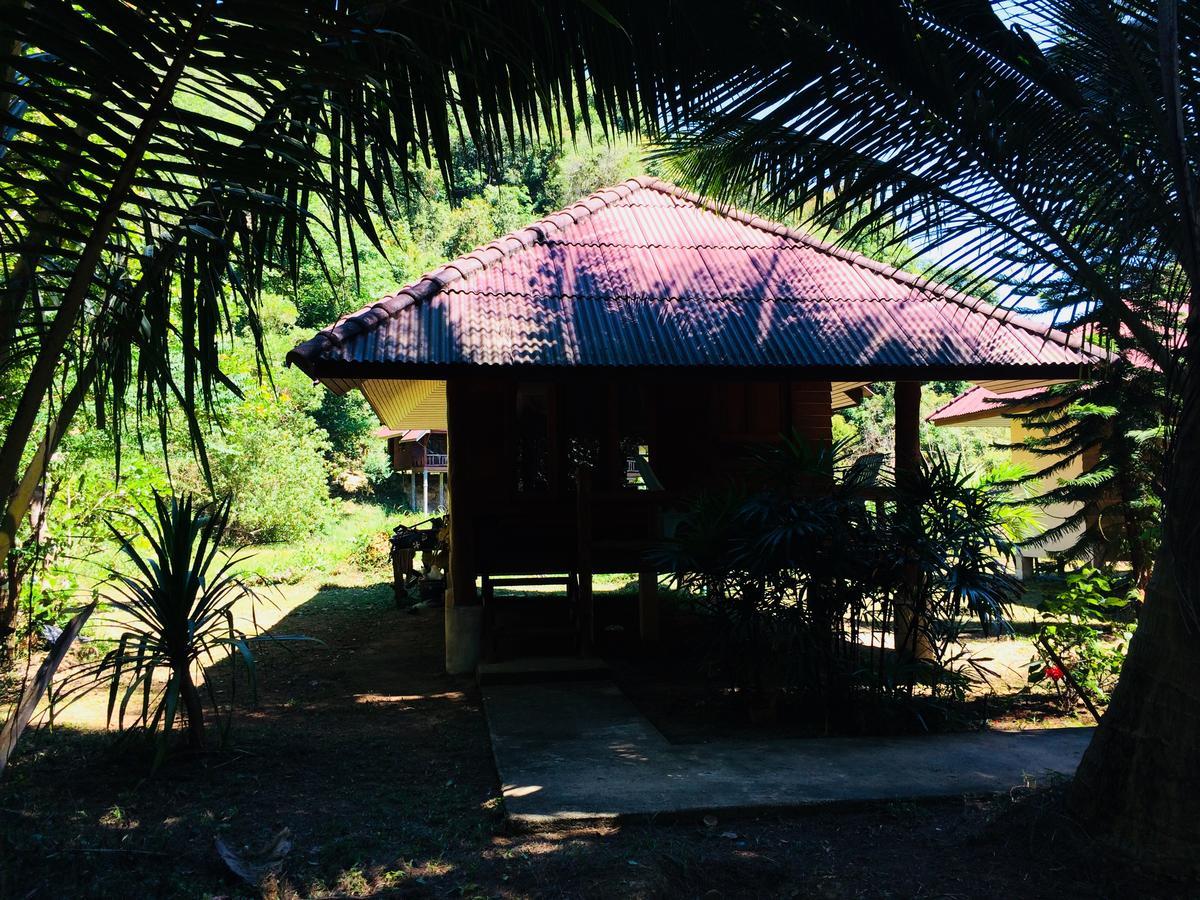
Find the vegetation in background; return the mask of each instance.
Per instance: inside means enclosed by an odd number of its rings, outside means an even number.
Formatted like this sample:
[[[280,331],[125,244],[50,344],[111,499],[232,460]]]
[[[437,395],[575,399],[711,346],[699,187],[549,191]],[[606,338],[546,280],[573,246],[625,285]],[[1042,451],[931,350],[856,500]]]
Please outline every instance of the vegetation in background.
[[[1097,559],[1106,561],[1129,560],[1137,589],[1146,589],[1161,538],[1164,460],[1167,447],[1165,379],[1160,370],[1124,360],[1110,367],[1095,381],[1053,385],[1026,401],[1038,405],[1030,412],[1010,414],[1032,431],[1023,444],[1030,452],[1047,460],[1027,475],[1030,480],[1046,480],[1048,486],[1036,493],[1035,502],[1041,505],[1074,504],[1075,511],[1031,542],[1035,546],[1075,534],[1077,538],[1062,555],[1073,562]],[[1066,480],[1055,476],[1082,457],[1087,468],[1082,474]]]
[[[922,447],[934,449],[961,460],[968,471],[982,474],[1007,465],[1009,454],[1005,448],[1009,440],[1008,428],[953,428],[937,427],[924,418],[971,386],[969,381],[933,381],[922,386],[920,434]],[[877,381],[869,386],[871,394],[856,405],[842,410],[834,418],[834,438],[852,438],[860,453],[878,453],[889,459],[894,458],[894,424],[895,418],[894,383]]]

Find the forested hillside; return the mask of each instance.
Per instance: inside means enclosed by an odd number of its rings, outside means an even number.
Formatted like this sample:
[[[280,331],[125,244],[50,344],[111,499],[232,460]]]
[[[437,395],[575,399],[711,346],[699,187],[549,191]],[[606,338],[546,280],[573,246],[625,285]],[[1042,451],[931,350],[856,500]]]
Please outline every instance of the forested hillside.
[[[261,367],[248,323],[239,321],[221,357],[222,368],[236,389],[215,392],[213,409],[201,420],[212,485],[204,478],[204,458],[194,452],[184,416],[168,408],[169,427],[161,433],[156,423],[132,421],[118,457],[111,424],[84,410],[51,466],[51,533],[63,541],[103,537],[105,520],[146,501],[152,490],[168,487],[233,496],[233,526],[242,540],[258,543],[299,539],[331,523],[331,493],[394,504],[383,442],[371,435],[380,424],[357,392],[340,398],[311,383],[301,372],[281,365],[291,346],[343,315],[440,265],[446,258],[462,254],[599,188],[644,171],[637,145],[624,140],[557,148],[546,143],[518,148],[489,168],[477,159],[470,144],[462,142],[450,163],[455,191],[449,193],[436,167],[414,166],[413,178],[388,214],[395,227],[391,232],[379,219],[382,253],[363,236],[325,234],[326,240],[303,258],[298,282],[278,274],[269,278],[261,303],[264,348],[269,367]]]

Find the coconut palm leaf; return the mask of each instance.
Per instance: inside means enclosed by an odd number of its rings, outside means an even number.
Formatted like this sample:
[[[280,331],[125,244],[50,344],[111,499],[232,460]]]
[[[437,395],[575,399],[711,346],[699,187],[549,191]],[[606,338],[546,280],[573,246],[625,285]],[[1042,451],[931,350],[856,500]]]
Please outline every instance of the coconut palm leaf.
[[[812,208],[824,224],[849,224],[847,239],[900,223],[890,239],[924,248],[949,247],[949,261],[971,260],[981,289],[990,280],[1031,294],[1055,281],[1063,310],[1083,303],[1079,318],[1115,332],[1124,325],[1165,364],[1163,341],[1127,304],[1130,283],[1186,286],[1188,213],[1175,171],[1176,156],[1163,109],[1162,49],[1155,28],[1159,4],[1034,1],[1006,4],[1007,20],[988,4],[962,2],[891,4],[788,4],[797,15],[781,40],[794,37],[811,57],[799,64],[775,41],[763,55],[778,64],[748,66],[731,96],[715,97],[672,134],[663,151],[696,186],[790,211]],[[1184,109],[1193,102],[1198,72],[1188,63],[1177,71]],[[864,7],[871,7],[896,26],[885,36],[862,22]],[[1178,13],[1181,33],[1200,33],[1195,9]],[[1022,19],[1039,21],[1040,43],[1021,27]]]
[[[660,82],[629,78],[628,55],[603,4],[580,2],[327,0],[299,5],[285,0],[157,0],[133,5],[122,0],[0,0],[0,378],[14,390],[4,405],[5,438],[0,446],[0,484],[17,483],[46,406],[70,394],[92,395],[98,418],[120,437],[128,414],[161,422],[170,401],[183,408],[204,462],[196,410],[212,404],[214,390],[234,387],[220,372],[219,349],[236,324],[244,324],[262,353],[257,292],[267,272],[297,275],[304,253],[320,255],[319,233],[328,232],[353,259],[357,237],[378,244],[413,165],[438,160],[447,179],[455,129],[471,137],[485,162],[495,159],[502,143],[575,130],[589,96],[603,130],[640,117],[641,94],[655,95]],[[0,530],[0,556],[11,546],[11,525]],[[19,522],[24,510],[13,507],[4,521]],[[658,49],[644,45],[645,71]]]
[[[793,1],[733,8],[718,20],[720,33],[701,25],[666,28],[650,13],[668,52],[709,55],[715,60],[687,73],[673,68],[659,83],[679,86],[642,101],[662,145],[657,154],[696,190],[782,214],[798,214],[854,243],[869,238],[884,248],[909,246],[932,275],[971,265],[955,286],[1010,304],[1037,301],[1083,335],[1135,346],[1164,373],[1167,384],[1169,493],[1165,532],[1181,542],[1174,552],[1188,620],[1200,624],[1200,532],[1182,511],[1200,508],[1200,472],[1178,462],[1200,446],[1200,388],[1186,378],[1200,351],[1200,306],[1187,301],[1200,290],[1200,142],[1195,139],[1200,83],[1200,9],[1194,4],[1076,0],[927,0],[915,4],[874,0],[839,4]],[[649,38],[637,15],[617,14],[635,48]]]
[[[4,771],[17,742],[28,724],[41,698],[49,688],[56,671],[96,607],[96,601],[93,601],[73,617],[54,642],[33,680],[24,686],[9,718],[0,729],[0,775]]]

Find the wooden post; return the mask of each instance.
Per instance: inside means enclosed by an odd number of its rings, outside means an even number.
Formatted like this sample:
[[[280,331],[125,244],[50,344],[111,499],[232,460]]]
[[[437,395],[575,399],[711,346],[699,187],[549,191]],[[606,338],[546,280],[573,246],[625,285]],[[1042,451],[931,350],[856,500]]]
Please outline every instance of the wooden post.
[[[470,399],[467,387],[455,379],[447,382],[448,508],[450,523],[450,556],[448,590],[448,603],[457,606],[478,604],[475,586],[476,577],[474,528],[475,500],[472,494],[472,449],[465,437],[469,431]]]
[[[449,561],[447,572],[445,639],[446,670],[451,674],[461,674],[474,671],[479,659],[482,627],[482,612],[475,586],[476,576],[474,504],[475,500],[472,490],[472,449],[469,438],[472,409],[468,385],[456,380],[448,380],[446,388],[447,408],[449,549]]]
[[[1018,555],[1018,566],[1019,564],[1018,576],[1021,581],[1027,581],[1033,578],[1035,574],[1035,558],[1030,556],[1022,555]]]
[[[922,460],[920,441],[920,415],[921,381],[896,381],[894,388],[895,411],[894,420],[895,459],[895,476],[899,503],[904,503],[907,494],[919,476]],[[896,649],[902,653],[910,652],[918,659],[931,659],[934,650],[924,629],[921,610],[915,609],[909,603],[897,602],[895,612],[894,635]],[[916,563],[906,566],[905,579],[908,588],[915,589],[919,584],[920,572]]]
[[[921,382],[911,381],[895,382],[895,416],[894,420],[895,454],[896,461],[895,466],[898,486],[908,486],[919,471],[922,461],[919,430],[920,416]]]
[[[658,593],[658,576],[656,572],[650,571],[640,571],[638,575],[639,621],[639,629],[641,640],[645,643],[653,643],[658,641],[660,637],[660,599]]]
[[[590,655],[594,646],[594,623],[592,546],[593,538],[592,481],[598,453],[595,443],[589,439],[572,438],[569,443],[568,458],[573,471],[576,490],[576,604],[578,624],[578,647],[581,655]]]
[[[582,655],[590,654],[594,645],[594,618],[592,556],[592,513],[591,506],[592,472],[591,465],[586,462],[576,462],[575,474],[577,507],[577,601],[579,613],[579,648]]]

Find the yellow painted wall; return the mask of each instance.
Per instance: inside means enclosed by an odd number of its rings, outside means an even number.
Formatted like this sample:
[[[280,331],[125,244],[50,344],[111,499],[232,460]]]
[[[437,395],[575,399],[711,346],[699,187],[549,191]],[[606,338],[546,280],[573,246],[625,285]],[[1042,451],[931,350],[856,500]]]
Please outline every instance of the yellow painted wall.
[[[1035,454],[1025,448],[1023,442],[1029,435],[1042,436],[1043,432],[1026,427],[1024,422],[1014,419],[1010,423],[1011,453],[1013,461],[1031,471],[1038,471],[1050,462],[1049,457]],[[1044,530],[1054,527],[1078,508],[1075,504],[1055,504],[1038,510],[1038,515]],[[1083,458],[1078,456],[1069,466],[1046,479],[1037,487],[1032,490],[1036,493],[1083,474]],[[1069,536],[1038,548],[1042,552],[1055,552],[1064,550],[1074,542],[1074,538]],[[1038,555],[1035,551],[1029,550],[1025,555]]]

